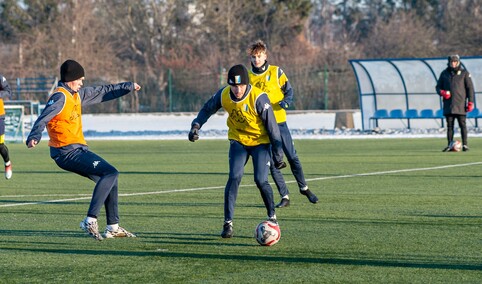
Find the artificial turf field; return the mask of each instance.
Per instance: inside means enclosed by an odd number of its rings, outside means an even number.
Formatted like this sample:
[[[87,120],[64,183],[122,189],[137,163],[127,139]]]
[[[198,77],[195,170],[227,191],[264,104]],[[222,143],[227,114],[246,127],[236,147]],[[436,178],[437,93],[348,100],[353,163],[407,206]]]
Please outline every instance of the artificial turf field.
[[[305,196],[300,195],[289,169],[283,170],[291,192],[291,207],[276,210],[281,229],[281,241],[273,247],[260,247],[253,237],[254,227],[267,216],[259,193],[254,184],[251,163],[247,165],[237,201],[234,222],[235,236],[231,239],[220,238],[223,221],[223,192],[228,172],[227,154],[229,143],[225,140],[203,140],[194,143],[183,141],[89,141],[90,148],[115,166],[121,173],[119,183],[121,225],[137,234],[138,238],[110,239],[98,243],[78,228],[86,213],[94,183],[82,177],[60,170],[50,158],[46,140],[34,149],[27,149],[24,144],[9,144],[14,173],[11,180],[0,180],[0,283],[422,283],[482,283],[482,138],[470,138],[470,152],[442,153],[445,138],[398,139],[300,140],[295,142],[310,188],[321,199],[318,204],[310,204]],[[105,216],[103,210],[99,220],[100,230],[105,228]],[[275,203],[280,198],[275,188]]]

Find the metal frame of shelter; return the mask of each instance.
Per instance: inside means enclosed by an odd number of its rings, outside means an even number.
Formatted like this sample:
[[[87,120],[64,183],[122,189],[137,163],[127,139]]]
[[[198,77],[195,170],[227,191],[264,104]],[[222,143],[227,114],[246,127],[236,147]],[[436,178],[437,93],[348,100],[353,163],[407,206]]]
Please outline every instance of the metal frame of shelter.
[[[372,129],[376,127],[385,128],[429,128],[443,126],[444,119],[441,113],[442,103],[441,97],[436,93],[435,88],[441,72],[447,67],[448,57],[441,58],[403,58],[381,59],[353,59],[349,61],[354,71],[358,87],[363,130]],[[472,125],[478,128],[478,119],[482,119],[482,56],[473,56],[469,57],[461,57],[461,65],[470,72],[474,86],[475,102],[475,111],[467,116]],[[382,111],[385,116],[378,116]],[[434,114],[426,116],[427,113]]]

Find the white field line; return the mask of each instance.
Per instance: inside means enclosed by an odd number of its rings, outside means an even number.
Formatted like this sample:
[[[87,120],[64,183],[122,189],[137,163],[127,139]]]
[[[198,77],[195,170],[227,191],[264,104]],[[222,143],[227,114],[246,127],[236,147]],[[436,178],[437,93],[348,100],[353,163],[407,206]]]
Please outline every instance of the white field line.
[[[459,167],[473,166],[482,164],[482,162],[474,162],[468,163],[431,167],[394,170],[366,173],[324,177],[308,179],[306,181],[314,181],[334,179],[358,177],[380,175],[420,171],[425,171],[436,170]],[[197,191],[215,189],[222,189],[226,186],[205,187],[183,189],[179,189],[160,191],[133,193],[119,194],[119,196],[136,196],[149,195],[173,193]],[[17,203],[0,205],[0,207],[13,207],[20,206],[44,204],[65,202],[70,201],[87,200],[91,199],[91,195],[78,194],[79,197],[63,199],[50,200],[34,202]],[[37,197],[60,196],[68,195],[55,194],[57,195],[28,195],[0,196],[2,198]],[[241,185],[241,187],[248,187],[255,186],[252,184],[250,185]],[[297,181],[288,181],[285,183],[293,183]]]

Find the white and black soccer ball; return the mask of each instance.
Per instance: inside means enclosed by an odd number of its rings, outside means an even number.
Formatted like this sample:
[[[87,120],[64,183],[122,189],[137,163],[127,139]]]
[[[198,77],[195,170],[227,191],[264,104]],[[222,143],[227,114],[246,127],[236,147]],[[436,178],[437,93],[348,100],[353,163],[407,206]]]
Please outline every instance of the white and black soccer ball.
[[[460,152],[462,149],[462,145],[460,141],[456,140],[451,143],[449,147],[450,147],[450,151],[455,152]]]
[[[279,225],[277,223],[270,221],[263,221],[256,226],[255,233],[255,237],[258,243],[263,246],[271,246],[275,244],[280,240],[281,234]]]

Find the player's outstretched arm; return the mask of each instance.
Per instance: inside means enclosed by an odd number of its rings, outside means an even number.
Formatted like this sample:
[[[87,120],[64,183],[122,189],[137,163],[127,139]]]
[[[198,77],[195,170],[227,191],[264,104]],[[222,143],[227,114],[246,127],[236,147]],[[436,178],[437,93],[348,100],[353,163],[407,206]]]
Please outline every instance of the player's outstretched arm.
[[[197,116],[191,124],[191,129],[188,135],[189,141],[194,142],[199,139],[199,129],[206,123],[208,119],[222,107],[221,100],[221,95],[224,88],[222,88],[215,93],[208,101],[206,101],[202,108],[199,112]]]

